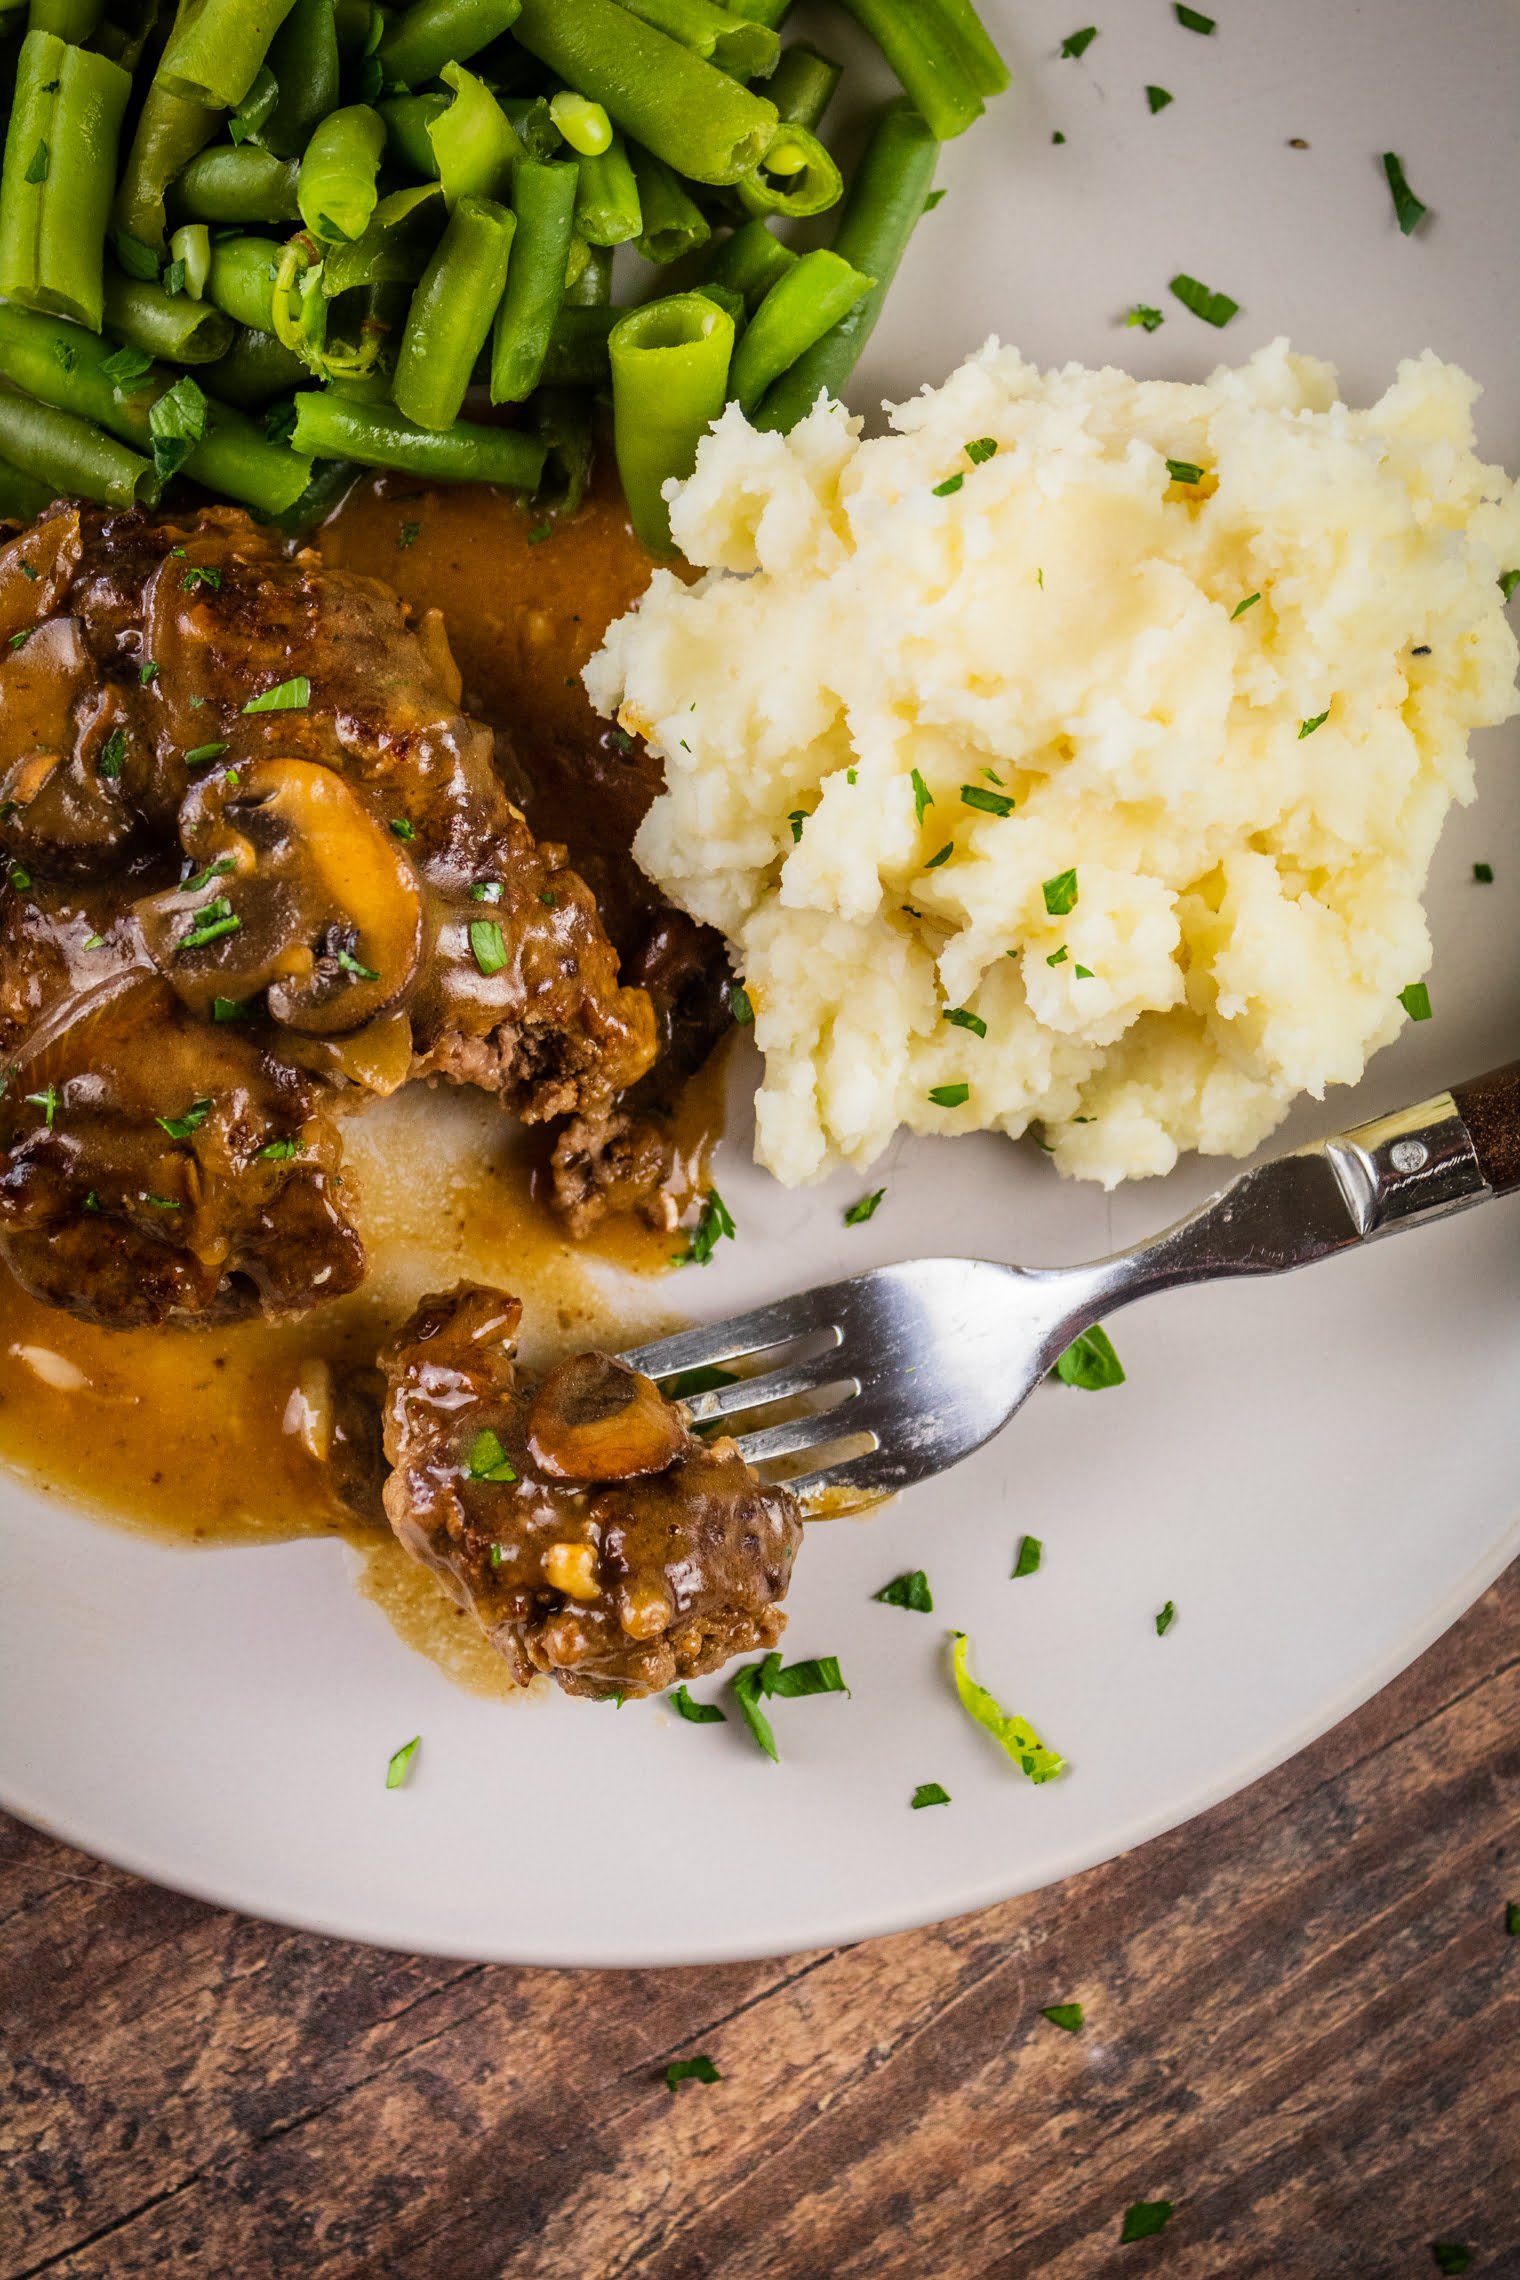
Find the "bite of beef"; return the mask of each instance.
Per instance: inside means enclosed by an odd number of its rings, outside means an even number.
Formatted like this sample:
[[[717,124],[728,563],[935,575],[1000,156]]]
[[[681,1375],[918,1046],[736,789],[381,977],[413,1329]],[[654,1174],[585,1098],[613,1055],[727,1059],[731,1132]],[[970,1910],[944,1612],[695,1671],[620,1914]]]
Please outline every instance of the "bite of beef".
[[[521,1684],[544,1671],[571,1694],[601,1698],[650,1694],[778,1641],[786,1621],[780,1607],[803,1530],[790,1493],[759,1481],[730,1439],[703,1440],[651,1382],[606,1354],[576,1356],[534,1384],[515,1365],[519,1301],[478,1285],[425,1299],[380,1360],[388,1385],[385,1411],[386,1507],[398,1538],[474,1614]]]

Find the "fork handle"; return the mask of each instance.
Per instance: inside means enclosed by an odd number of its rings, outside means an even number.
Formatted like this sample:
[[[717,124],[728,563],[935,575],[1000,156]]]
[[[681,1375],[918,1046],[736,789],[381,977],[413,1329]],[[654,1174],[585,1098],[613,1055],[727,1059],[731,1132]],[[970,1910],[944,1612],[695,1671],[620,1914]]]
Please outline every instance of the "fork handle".
[[[1520,1060],[1452,1089],[1453,1100],[1471,1139],[1478,1166],[1490,1189],[1501,1195],[1520,1187]]]

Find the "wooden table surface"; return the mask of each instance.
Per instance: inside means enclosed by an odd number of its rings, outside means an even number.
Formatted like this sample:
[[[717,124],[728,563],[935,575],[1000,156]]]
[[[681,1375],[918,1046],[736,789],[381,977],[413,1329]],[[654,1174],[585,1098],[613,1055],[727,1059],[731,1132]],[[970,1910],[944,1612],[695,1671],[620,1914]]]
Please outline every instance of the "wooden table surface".
[[[779,1961],[693,1970],[563,1973],[437,1961],[335,1943],[220,1912],[97,1864],[16,1823],[0,1823],[0,2269],[3,2280],[130,2280],[152,2272],[217,2280],[380,2275],[416,2280],[1094,2280],[1161,2272],[1180,2280],[1384,2280],[1439,2271],[1433,2242],[1466,2243],[1474,2274],[1520,2276],[1520,1940],[1506,1934],[1506,1902],[1520,1900],[1520,1565],[1402,1679],[1294,1762],[1185,1829],[1052,1890],[916,1934]],[[1176,2213],[1162,2237],[1120,2248],[1125,2207],[1165,2197]],[[667,2090],[669,2060],[709,2053],[723,2080]],[[1062,2033],[1040,2011],[1070,1999],[1086,2006],[1082,2032]]]

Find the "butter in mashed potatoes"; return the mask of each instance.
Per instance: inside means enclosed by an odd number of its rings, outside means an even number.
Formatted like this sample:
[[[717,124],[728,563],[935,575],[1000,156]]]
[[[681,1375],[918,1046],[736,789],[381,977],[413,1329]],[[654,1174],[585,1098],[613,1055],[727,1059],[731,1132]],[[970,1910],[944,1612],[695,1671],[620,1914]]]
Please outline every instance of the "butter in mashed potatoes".
[[[1473,453],[1473,382],[1430,354],[1408,362],[1370,411],[1340,403],[1335,369],[1278,344],[1196,386],[1073,367],[1044,374],[994,341],[943,384],[890,411],[893,434],[863,441],[858,420],[825,402],[788,436],[756,432],[731,406],[705,441],[671,518],[699,584],[658,573],[641,605],[614,625],[585,676],[595,703],[650,739],[667,773],[634,852],[668,897],[728,935],[752,1003],[766,1071],[756,1107],[759,1159],[788,1184],[875,1159],[899,1125],[933,1133],[1038,1128],[1062,1172],[1105,1182],[1169,1170],[1182,1149],[1243,1155],[1273,1130],[1297,1095],[1353,1082],[1405,1019],[1399,992],[1427,971],[1431,950],[1420,897],[1447,807],[1473,795],[1468,732],[1512,715],[1517,654],[1497,580],[1520,556],[1520,493]]]

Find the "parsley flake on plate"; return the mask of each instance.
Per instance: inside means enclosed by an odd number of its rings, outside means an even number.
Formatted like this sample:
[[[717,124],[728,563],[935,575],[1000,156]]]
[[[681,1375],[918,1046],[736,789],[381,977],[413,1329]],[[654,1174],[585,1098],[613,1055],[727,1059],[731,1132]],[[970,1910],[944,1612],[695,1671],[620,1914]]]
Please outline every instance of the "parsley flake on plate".
[[[1166,1635],[1175,1622],[1177,1612],[1175,1604],[1170,1598],[1157,1613],[1154,1619],[1155,1630],[1158,1637]]]
[[[1520,567],[1504,571],[1497,581],[1504,601],[1508,603],[1520,582]]]
[[[911,770],[910,779],[913,790],[916,822],[921,825],[926,809],[935,804],[933,795],[929,790],[920,771],[916,767]]]
[[[872,1596],[876,1602],[908,1610],[929,1613],[933,1611],[933,1598],[925,1571],[918,1569],[898,1575]]]
[[[1216,328],[1223,328],[1238,313],[1239,304],[1227,294],[1216,292],[1185,273],[1179,273],[1171,279],[1169,288],[1173,294],[1189,311]]]
[[[1172,103],[1174,98],[1169,91],[1159,86],[1149,84],[1144,88],[1150,111],[1154,116]]]
[[[1328,720],[1330,708],[1327,707],[1324,711],[1301,722],[1298,731],[1298,740],[1303,740],[1317,731]]]
[[[744,986],[737,981],[730,985],[728,993],[729,1010],[736,1025],[743,1027],[752,1026],[755,1018],[752,1000]]]
[[[953,841],[944,844],[923,866],[925,870],[935,869],[946,863],[954,852],[954,845]]]
[[[1233,609],[1231,613],[1231,623],[1240,618],[1261,600],[1261,592],[1258,590],[1243,598]]]
[[[675,2061],[665,2068],[664,2078],[667,2089],[674,2093],[683,2082],[694,2081],[710,2084],[723,2080],[720,2072],[707,2054],[699,2054],[691,2058]]]
[[[1063,1383],[1084,1390],[1102,1390],[1125,1382],[1125,1373],[1111,1342],[1101,1326],[1095,1326],[1077,1337],[1060,1356],[1055,1366],[1057,1375]]]
[[[1505,1919],[1505,1929],[1508,1936],[1520,1938],[1520,1903],[1511,1901],[1506,1904]]]
[[[1077,31],[1063,39],[1060,46],[1059,53],[1062,58],[1080,58],[1087,50],[1098,35],[1098,27],[1090,26]]]
[[[883,1187],[859,1199],[844,1211],[843,1220],[844,1226],[851,1227],[866,1223],[873,1217],[887,1191]]]
[[[941,1019],[983,1039],[987,1034],[987,1024],[981,1017],[965,1008],[947,1008],[942,1010]]]
[[[1216,28],[1216,20],[1186,5],[1181,4],[1179,0],[1174,9],[1176,20],[1182,27],[1203,35],[1212,34]]]
[[[787,819],[791,829],[791,833],[794,844],[800,842],[805,824],[808,819],[808,810],[797,809],[789,812]]]
[[[962,784],[959,795],[962,804],[982,812],[1002,818],[1010,815],[1015,811],[1016,801],[1010,795],[989,790],[982,786]]]
[[[498,1435],[492,1428],[482,1428],[471,1439],[465,1460],[467,1474],[472,1479],[497,1483],[512,1483],[519,1479]]]
[[[1074,2034],[1082,2028],[1085,2016],[1083,2006],[1078,2002],[1068,2002],[1042,2008],[1041,2015],[1063,2031]]]
[[[1467,2244],[1455,2242],[1432,2242],[1431,2247],[1432,2256],[1437,2270],[1442,2274],[1459,2275],[1467,2273],[1472,2266],[1473,2252]]]
[[[971,1676],[967,1666],[968,1642],[964,1632],[952,1632],[952,1672],[958,1699],[969,1717],[986,1731],[1034,1784],[1042,1784],[1059,1776],[1065,1769],[1065,1761],[1057,1752],[1047,1747],[1024,1718],[1005,1711],[993,1695]]]
[[[469,922],[468,934],[471,950],[480,973],[484,976],[491,977],[503,970],[509,962],[501,924],[493,919],[481,919]]]
[[[1383,154],[1382,163],[1392,198],[1396,220],[1402,234],[1409,237],[1430,210],[1410,189],[1399,155],[1390,151]]]
[[[698,1702],[690,1694],[684,1682],[674,1688],[667,1699],[682,1719],[695,1723],[726,1722],[726,1713],[715,1703]]]
[[[188,1138],[204,1124],[211,1112],[213,1103],[210,1097],[195,1100],[181,1115],[170,1118],[159,1117],[154,1119],[171,1138],[180,1139]]]
[[[675,1256],[675,1263],[704,1265],[710,1262],[719,1241],[736,1237],[736,1224],[715,1186],[705,1196],[697,1223],[692,1230],[687,1251]]]
[[[950,1794],[937,1782],[931,1781],[917,1785],[910,1800],[910,1809],[917,1810],[940,1805],[948,1805],[951,1801]]]
[[[242,709],[245,714],[255,714],[308,709],[310,701],[311,685],[308,675],[300,675],[291,678],[249,701]]]
[[[1022,1579],[1037,1572],[1041,1565],[1043,1554],[1043,1540],[1027,1533],[1022,1536],[1012,1573],[1012,1579]]]
[[[760,1704],[762,1663],[752,1663],[743,1666],[731,1677],[730,1684],[743,1720],[756,1744],[773,1762],[779,1762],[779,1753],[773,1729]]]
[[[955,1108],[964,1105],[969,1097],[970,1085],[966,1082],[944,1084],[930,1089],[927,1097],[931,1104],[944,1108]]]
[[[937,497],[948,497],[960,491],[965,480],[963,472],[957,472],[933,487],[933,495]]]
[[[989,436],[969,441],[963,446],[966,456],[976,465],[982,464],[994,457],[998,450],[997,441]]]
[[[1432,1009],[1428,986],[1422,981],[1407,986],[1399,992],[1399,1001],[1410,1019],[1417,1022],[1432,1019]]]
[[[1173,482],[1187,486],[1194,486],[1202,482],[1204,477],[1204,469],[1196,464],[1168,457],[1165,462],[1169,479]]]
[[[1125,322],[1128,327],[1140,327],[1149,332],[1154,332],[1165,322],[1164,314],[1160,309],[1144,304],[1136,304],[1128,311]]]
[[[1173,2216],[1174,2204],[1166,2199],[1152,2202],[1137,2202],[1127,2209],[1123,2218],[1120,2237],[1121,2243],[1129,2243],[1153,2237],[1163,2231]]]
[[[1078,876],[1075,868],[1071,868],[1043,882],[1042,893],[1047,914],[1053,916],[1068,915],[1078,902]]]
[[[385,1785],[388,1790],[400,1788],[407,1780],[411,1766],[420,1747],[420,1733],[393,1752],[388,1762]]]
[[[1473,864],[1473,878],[1475,883],[1486,884],[1493,884],[1494,872],[1492,867],[1489,863],[1480,861]]]

